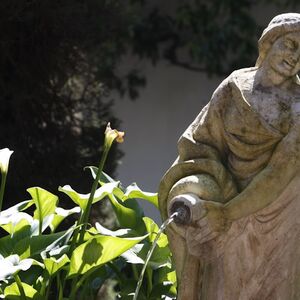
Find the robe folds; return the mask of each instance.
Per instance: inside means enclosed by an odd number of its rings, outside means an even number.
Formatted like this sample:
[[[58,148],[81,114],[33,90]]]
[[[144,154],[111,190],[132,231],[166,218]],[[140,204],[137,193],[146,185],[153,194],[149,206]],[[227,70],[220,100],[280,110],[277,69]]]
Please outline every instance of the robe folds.
[[[201,175],[197,194],[201,199],[221,202],[225,204],[236,201],[243,203],[243,198],[253,202],[253,208],[263,199],[268,199],[266,206],[250,213],[240,204],[233,213],[233,221],[229,230],[208,243],[190,245],[186,228],[180,228],[175,225],[170,226],[167,232],[175,264],[179,285],[178,299],[183,300],[272,300],[300,300],[300,175],[299,171],[300,151],[300,127],[291,115],[286,133],[271,125],[249,104],[244,94],[239,78],[254,70],[250,68],[236,71],[223,81],[213,95],[211,100],[184,133],[178,143],[178,158],[164,176],[159,187],[159,203],[162,216],[166,220],[168,201],[177,194],[172,189],[180,179],[193,175]],[[205,187],[205,176],[216,183],[219,188],[219,194],[210,196],[210,186]],[[185,185],[179,192],[190,192],[189,185]]]

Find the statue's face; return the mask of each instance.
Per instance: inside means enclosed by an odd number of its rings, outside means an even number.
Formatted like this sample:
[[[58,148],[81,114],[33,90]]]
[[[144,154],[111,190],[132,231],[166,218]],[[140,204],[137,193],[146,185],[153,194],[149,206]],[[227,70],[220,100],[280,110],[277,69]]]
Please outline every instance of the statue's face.
[[[274,43],[268,53],[266,57],[266,63],[276,72],[285,77],[291,77],[296,75],[300,70],[300,32],[295,32],[289,33],[278,38]]]

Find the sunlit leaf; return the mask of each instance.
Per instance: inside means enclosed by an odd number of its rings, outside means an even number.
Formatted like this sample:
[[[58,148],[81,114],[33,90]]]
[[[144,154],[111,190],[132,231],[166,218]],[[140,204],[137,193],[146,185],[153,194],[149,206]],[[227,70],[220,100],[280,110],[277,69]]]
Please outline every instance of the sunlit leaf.
[[[149,238],[150,242],[153,242],[156,237],[159,230],[159,228],[157,224],[150,218],[148,217],[144,217],[143,220],[145,224],[147,231],[149,234]],[[168,240],[166,234],[162,233],[161,234],[157,243],[159,247],[164,247],[168,245]]]
[[[16,282],[15,282],[8,286],[6,287],[4,291],[5,299],[15,300],[19,300],[22,299],[21,296],[19,289],[19,288]],[[21,283],[25,293],[26,297],[26,299],[31,299],[35,300],[40,299],[40,297],[37,291],[31,286],[26,283],[23,282]]]
[[[44,259],[44,263],[45,267],[49,274],[51,276],[56,275],[54,274],[58,271],[65,265],[70,261],[67,255],[65,254],[58,259],[57,259],[53,257],[47,258]]]
[[[27,200],[19,203],[7,209],[0,212],[0,220],[5,220],[5,218],[9,218],[11,216],[28,208],[35,203],[31,200]]]
[[[143,247],[143,245],[141,244],[136,244],[135,246],[125,252],[121,255],[123,257],[127,263],[136,264],[143,264],[146,262],[142,258],[138,256],[138,254],[141,250]]]
[[[33,218],[28,214],[23,212],[14,212],[16,213],[9,215],[5,216],[5,217],[0,215],[0,226],[10,234],[12,235],[23,227],[28,225],[31,226],[33,222]]]
[[[37,236],[32,233],[32,226],[24,219],[14,228],[17,229],[12,236],[6,236],[0,239],[0,254],[6,257],[12,254],[18,254],[22,258],[27,258],[40,253],[46,247],[66,233],[62,232],[57,233]]]
[[[119,223],[122,228],[130,228],[136,230],[139,234],[143,234],[144,232],[144,225],[142,221],[143,213],[143,212],[135,199],[130,199],[124,202],[120,201],[113,195],[109,195],[110,200],[117,217]]]
[[[105,236],[100,236],[91,239],[79,246],[73,251],[70,264],[69,276],[77,274],[83,274],[93,268],[99,267],[105,263],[110,261],[119,256],[126,251],[145,238],[147,237],[145,236],[134,238],[124,238]]]
[[[66,185],[62,187],[59,187],[59,191],[60,191],[66,194],[70,197],[72,201],[78,205],[79,205],[82,210],[85,210],[87,205],[90,194],[81,194],[77,192],[69,185]],[[105,197],[110,194],[115,190],[119,190],[120,193],[123,193],[118,188],[119,182],[111,182],[113,183],[108,183],[104,185],[97,189],[94,196],[93,203],[95,203],[101,200]]]
[[[28,247],[29,247],[29,241],[32,234],[32,228],[31,226],[26,219],[22,219],[14,228],[14,232],[13,236],[8,235],[3,237],[4,238],[0,238],[0,254],[1,254],[5,257],[6,257],[12,254],[17,254],[21,256],[22,254],[26,252]],[[27,245],[19,246],[17,246],[21,241],[26,240],[28,241]]]
[[[170,250],[168,246],[168,241],[167,236],[163,233],[161,233],[161,234],[157,241],[157,244],[154,250],[150,259],[149,264],[151,266],[155,269],[170,265]],[[146,255],[148,252],[156,237],[159,230],[159,228],[155,222],[150,218],[144,216],[143,220],[146,226],[149,237],[150,245],[149,245],[142,250],[141,255]]]
[[[112,236],[117,236],[122,237],[120,236],[125,236],[131,233],[133,231],[130,229],[121,229],[114,231],[108,229],[104,227],[98,222],[96,222],[95,225],[96,228],[99,233],[103,235]]]
[[[68,243],[73,233],[74,229],[74,227],[72,227],[65,231],[60,233],[57,237],[56,239],[55,239],[50,243],[44,247],[42,253],[41,251],[41,256],[44,260],[51,251],[53,256],[55,252],[56,256],[57,255],[61,254],[63,251],[63,254],[67,245],[68,247]],[[53,235],[57,235],[58,234],[51,234]]]
[[[70,246],[71,245],[65,245],[60,247],[59,247],[49,251],[48,254],[49,257],[59,257],[64,254],[67,254],[69,252]]]
[[[157,207],[158,209],[158,198],[157,193],[144,192],[138,187],[136,183],[133,183],[127,187],[125,191],[124,195],[122,199],[124,201],[128,199],[137,198],[145,200],[151,203]]]
[[[34,213],[34,218],[38,220],[42,224],[45,217],[46,219],[46,217],[54,214],[58,200],[57,196],[41,188],[37,187],[33,187],[28,189],[27,190],[30,194],[36,206],[36,209]]]
[[[56,207],[54,216],[52,221],[50,225],[51,231],[54,232],[61,222],[67,217],[71,215],[76,213],[80,213],[80,207],[78,206],[74,207],[74,208],[67,210],[60,207]]]

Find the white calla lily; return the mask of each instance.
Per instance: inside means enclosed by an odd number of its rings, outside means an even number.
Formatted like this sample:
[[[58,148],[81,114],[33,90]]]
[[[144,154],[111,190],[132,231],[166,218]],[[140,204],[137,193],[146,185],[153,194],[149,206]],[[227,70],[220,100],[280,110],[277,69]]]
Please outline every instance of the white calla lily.
[[[0,150],[0,170],[2,174],[7,174],[9,164],[10,156],[12,155],[13,151],[12,151],[7,148],[5,148]]]
[[[6,180],[8,169],[10,157],[12,155],[13,151],[12,151],[7,148],[3,148],[5,149],[0,149],[0,171],[2,176],[1,177],[0,196],[0,212],[2,208],[2,206],[4,193]]]

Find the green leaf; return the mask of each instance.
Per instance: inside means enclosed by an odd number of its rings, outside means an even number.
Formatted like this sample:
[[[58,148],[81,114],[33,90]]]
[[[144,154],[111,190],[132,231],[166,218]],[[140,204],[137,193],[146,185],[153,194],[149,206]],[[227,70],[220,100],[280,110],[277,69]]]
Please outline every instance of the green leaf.
[[[138,254],[141,250],[143,247],[143,245],[142,244],[138,244],[136,245],[122,254],[121,256],[124,258],[127,263],[134,264],[144,264],[145,262],[145,260],[141,258]]]
[[[28,208],[35,203],[31,200],[27,200],[29,201],[24,201],[17,204],[5,210],[1,211],[0,216],[0,226],[10,234],[13,234],[14,231],[17,231],[16,227],[20,222],[23,219],[27,220],[27,223],[30,224],[32,223],[33,219],[29,214],[21,212],[24,210]]]
[[[50,225],[51,231],[54,232],[61,222],[67,217],[71,215],[76,213],[80,213],[80,207],[77,206],[73,208],[68,210],[67,210],[60,207],[56,207],[54,216],[52,221]]]
[[[5,299],[18,300],[22,299],[21,296],[18,286],[16,282],[15,282],[8,286],[6,287],[4,291]],[[40,297],[37,291],[31,286],[23,282],[21,283],[25,293],[26,297],[26,299],[31,299],[35,300],[39,298]]]
[[[154,193],[144,192],[138,187],[136,183],[133,183],[127,187],[123,196],[122,199],[124,201],[128,199],[137,198],[145,200],[151,203],[157,207],[158,209],[158,198],[157,193]]]
[[[15,212],[14,214],[3,217],[0,216],[0,226],[5,230],[11,235],[18,231],[23,227],[28,226],[32,227],[31,226],[33,223],[33,219],[29,214],[22,212]]]
[[[92,269],[100,266],[116,258],[139,242],[148,236],[144,236],[135,238],[124,238],[105,236],[100,236],[91,239],[77,247],[73,252],[71,259],[69,272],[68,277],[77,274],[83,274]]]
[[[149,239],[151,243],[155,240],[156,237],[159,230],[159,228],[157,224],[150,218],[148,217],[144,217],[143,220],[145,224],[147,231],[149,234]],[[166,234],[162,233],[161,234],[157,242],[157,245],[161,247],[164,247],[168,245],[168,240]]]
[[[135,230],[140,234],[144,234],[144,229],[145,229],[144,225],[142,221],[143,213],[140,207],[135,199],[130,199],[124,202],[119,201],[114,195],[109,195],[109,198],[117,217],[119,223],[122,228],[130,228]]]
[[[3,218],[6,218],[11,216],[17,213],[27,209],[28,208],[35,203],[31,200],[27,200],[19,203],[7,209],[0,212],[0,219],[3,220]]]
[[[30,193],[30,194],[36,206],[36,209],[34,213],[34,218],[40,221],[40,232],[42,227],[43,221],[46,217],[54,214],[58,200],[57,196],[41,188],[37,187],[33,187],[26,190]]]
[[[162,232],[157,242],[157,244],[154,250],[150,259],[149,264],[154,269],[163,267],[170,264],[170,250],[168,246],[168,241],[167,236],[163,233]],[[141,253],[139,254],[142,255],[148,253],[149,250],[156,237],[159,230],[159,228],[155,222],[150,218],[144,216],[143,220],[147,229],[149,236],[148,240],[150,241],[150,245],[145,245],[145,247]]]
[[[66,185],[62,187],[59,187],[59,191],[60,191],[64,193],[70,197],[72,201],[78,205],[79,205],[82,210],[85,210],[87,205],[90,194],[81,194],[72,189],[71,185]],[[115,189],[118,194],[123,194],[121,190],[118,188],[119,182],[112,182],[114,183],[109,183],[105,184],[96,190],[93,201],[93,203],[95,203],[101,200],[106,196],[110,194],[111,194]]]
[[[70,261],[67,255],[65,254],[58,259],[57,259],[53,257],[47,258],[44,259],[44,263],[45,267],[49,274],[51,276],[55,275],[60,269]]]
[[[155,283],[153,287],[151,295],[152,297],[164,295],[172,299],[176,299],[177,289],[177,283],[176,272],[172,269],[168,267],[164,267],[157,270],[155,279],[154,281]]]
[[[4,257],[8,256],[12,254],[18,254],[22,258],[27,258],[41,253],[44,249],[50,249],[46,251],[51,251],[63,246],[67,244],[71,234],[72,234],[73,228],[70,228],[71,232],[70,231],[66,231],[55,233],[36,236],[35,231],[37,220],[34,220],[33,224],[29,224],[24,218],[15,226],[15,230],[12,236],[6,236],[0,239],[0,252]]]
[[[30,239],[32,232],[31,223],[30,225],[26,219],[21,219],[19,223],[14,227],[14,231],[12,236],[6,236],[2,238],[0,238],[0,254],[6,257],[12,254],[17,254],[21,256],[21,255],[27,251],[28,245],[24,245],[23,247],[17,246],[19,242]]]
[[[75,230],[74,226],[65,231],[60,233],[56,239],[55,239],[49,244],[45,247],[44,247],[42,253],[41,251],[41,256],[44,260],[46,258],[49,253],[52,256],[60,255],[60,254],[64,253],[64,252],[68,246],[68,243],[71,237],[74,230]],[[49,236],[56,235],[58,234],[53,234]]]
[[[108,229],[103,226],[98,222],[96,222],[95,225],[96,228],[99,233],[103,235],[111,236],[115,236],[124,237],[129,235],[134,231],[131,229],[121,229],[114,231]]]

